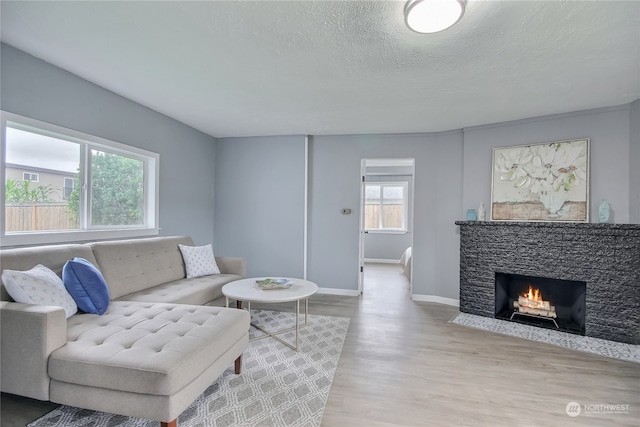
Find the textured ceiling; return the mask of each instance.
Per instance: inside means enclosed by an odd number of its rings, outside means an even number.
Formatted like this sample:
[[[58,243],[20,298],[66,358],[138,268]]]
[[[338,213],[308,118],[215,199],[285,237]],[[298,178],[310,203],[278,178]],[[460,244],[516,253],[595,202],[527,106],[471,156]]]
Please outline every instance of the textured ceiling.
[[[550,114],[628,103],[640,98],[640,1],[468,1],[465,15],[457,25],[438,34],[420,35],[405,28],[403,17],[404,1],[125,1],[111,2],[79,1],[14,2],[1,1],[1,38],[4,42],[215,137],[300,134],[352,134],[434,132]]]

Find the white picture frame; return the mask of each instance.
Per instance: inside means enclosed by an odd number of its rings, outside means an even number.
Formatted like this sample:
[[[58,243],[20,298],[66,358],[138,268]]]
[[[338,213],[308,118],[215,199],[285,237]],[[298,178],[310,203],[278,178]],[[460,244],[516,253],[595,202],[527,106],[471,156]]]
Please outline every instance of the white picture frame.
[[[589,150],[590,140],[587,138],[550,142],[508,147],[493,148],[491,200],[491,221],[546,221],[569,222],[589,222]]]

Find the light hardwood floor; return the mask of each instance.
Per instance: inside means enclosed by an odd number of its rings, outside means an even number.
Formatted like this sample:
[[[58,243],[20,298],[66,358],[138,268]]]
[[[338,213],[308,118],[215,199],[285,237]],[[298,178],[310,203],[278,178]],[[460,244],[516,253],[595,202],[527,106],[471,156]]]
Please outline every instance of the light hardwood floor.
[[[458,312],[457,308],[434,303],[414,302],[410,300],[408,283],[396,266],[367,265],[365,272],[365,288],[362,297],[346,297],[330,295],[315,295],[310,300],[310,314],[350,317],[351,322],[322,421],[323,427],[457,426],[640,426],[640,365],[448,323]],[[3,395],[1,412],[2,426],[22,426],[50,410],[52,405],[16,397]],[[566,405],[573,401],[583,404],[628,404],[628,414],[582,414],[572,419],[565,412]],[[273,304],[262,306],[255,304],[251,307],[292,312],[292,304]]]

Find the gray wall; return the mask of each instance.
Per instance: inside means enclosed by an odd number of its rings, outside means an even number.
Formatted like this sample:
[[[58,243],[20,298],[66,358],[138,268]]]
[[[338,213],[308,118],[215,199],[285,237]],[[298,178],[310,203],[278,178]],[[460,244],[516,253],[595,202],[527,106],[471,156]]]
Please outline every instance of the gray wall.
[[[458,299],[458,240],[457,229],[453,221],[461,210],[461,177],[458,172],[462,157],[462,132],[435,135],[346,136],[310,137],[309,149],[308,278],[324,288],[356,291],[358,281],[358,254],[360,195],[360,163],[363,158],[416,158],[415,198],[414,294],[438,295],[453,299]],[[304,137],[284,137],[232,138],[218,140],[216,146],[215,247],[225,253],[247,257],[248,275],[265,276],[303,276]],[[352,215],[342,215],[342,208],[352,208]]]
[[[10,112],[155,152],[160,154],[160,226],[162,235],[190,235],[197,244],[211,243],[213,236],[213,194],[215,139],[174,120],[104,89],[61,69],[5,44],[1,44],[1,109]]]
[[[350,290],[357,290],[358,274],[358,249],[360,185],[360,161],[364,158],[415,158],[415,168],[413,293],[420,295],[434,295],[454,299],[458,298],[458,279],[459,261],[457,228],[453,221],[460,218],[462,186],[459,170],[462,159],[462,131],[437,134],[334,136],[316,136],[311,139],[310,154],[309,278],[323,287]],[[350,215],[341,215],[341,208],[351,208],[354,213]]]
[[[274,276],[303,277],[304,178],[304,160],[305,152],[304,137],[300,136],[282,137],[239,138],[219,139],[216,144],[215,191],[216,196],[214,216],[215,220],[214,238],[216,250],[226,254],[244,257],[247,261],[247,276]]]
[[[366,260],[375,260],[398,261],[407,248],[411,246],[412,233],[410,232],[403,234],[380,233],[370,232],[365,235],[365,240],[364,255]]]
[[[629,189],[630,211],[630,223],[640,223],[640,99],[631,104],[630,117],[631,128],[630,133],[630,185]]]
[[[498,147],[590,137],[590,222],[597,222],[599,205],[602,199],[607,199],[611,206],[614,223],[630,223],[630,188],[637,188],[639,177],[631,178],[629,157],[630,153],[630,105],[577,112],[464,129],[463,197],[462,202],[464,208],[476,208],[481,201],[489,209],[491,193],[492,148]],[[635,185],[631,185],[632,179]]]

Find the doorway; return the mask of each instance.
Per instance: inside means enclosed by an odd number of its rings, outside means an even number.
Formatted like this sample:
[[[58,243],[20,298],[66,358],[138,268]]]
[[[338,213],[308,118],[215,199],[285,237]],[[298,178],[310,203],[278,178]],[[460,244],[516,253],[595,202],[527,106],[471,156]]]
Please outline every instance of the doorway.
[[[361,181],[359,261],[360,265],[358,287],[359,293],[366,292],[365,270],[369,270],[368,279],[384,266],[389,270],[397,269],[398,273],[405,276],[409,284],[409,296],[412,292],[413,222],[415,158],[380,158],[376,159],[361,159]]]

